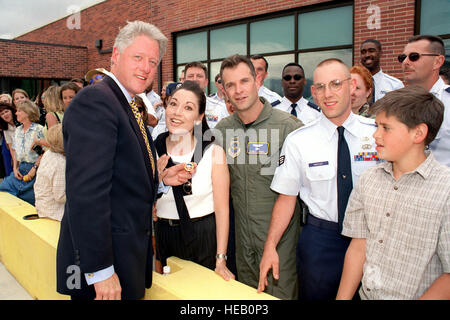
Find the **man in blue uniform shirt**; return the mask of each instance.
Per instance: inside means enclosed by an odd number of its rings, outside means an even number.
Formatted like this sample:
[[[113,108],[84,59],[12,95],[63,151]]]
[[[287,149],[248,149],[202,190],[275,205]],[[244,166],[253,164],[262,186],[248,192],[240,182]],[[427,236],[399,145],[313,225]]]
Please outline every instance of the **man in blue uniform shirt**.
[[[272,183],[270,188],[279,194],[272,213],[272,217],[260,267],[259,291],[263,290],[267,281],[267,273],[271,268],[274,279],[279,279],[279,266],[276,247],[290,220],[298,195],[306,205],[309,212],[297,245],[297,266],[299,282],[299,300],[331,300],[335,298],[338,288],[345,255],[350,239],[341,235],[341,227],[349,195],[360,174],[365,170],[377,162],[374,139],[372,135],[375,130],[374,121],[351,113],[351,91],[355,89],[356,83],[351,78],[348,67],[339,59],[326,59],[319,64],[314,73],[314,83],[311,88],[314,99],[322,110],[321,116],[316,120],[293,132],[286,138]]]

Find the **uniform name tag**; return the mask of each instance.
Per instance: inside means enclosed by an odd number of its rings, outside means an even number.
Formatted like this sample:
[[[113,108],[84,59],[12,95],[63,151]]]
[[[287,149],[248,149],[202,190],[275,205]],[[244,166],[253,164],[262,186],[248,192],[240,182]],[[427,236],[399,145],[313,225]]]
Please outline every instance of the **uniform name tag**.
[[[323,162],[319,162],[309,163],[308,166],[311,167],[315,167],[328,165],[330,163],[327,161],[321,161]]]
[[[268,154],[269,147],[269,143],[267,142],[249,142],[247,148],[247,153],[250,154]]]
[[[354,155],[354,161],[379,161],[379,159],[377,155],[377,152],[359,152],[358,154]]]

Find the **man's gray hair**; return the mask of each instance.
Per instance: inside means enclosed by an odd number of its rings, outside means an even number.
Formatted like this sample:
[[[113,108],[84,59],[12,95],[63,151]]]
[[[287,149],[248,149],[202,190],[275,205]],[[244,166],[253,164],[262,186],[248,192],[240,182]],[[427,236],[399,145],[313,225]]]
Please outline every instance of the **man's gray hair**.
[[[145,35],[154,40],[158,42],[159,46],[159,60],[160,62],[166,51],[168,39],[164,35],[155,25],[146,22],[140,21],[133,21],[131,22],[127,21],[127,25],[120,29],[118,34],[115,39],[114,46],[121,52],[131,45],[137,36],[141,35]]]

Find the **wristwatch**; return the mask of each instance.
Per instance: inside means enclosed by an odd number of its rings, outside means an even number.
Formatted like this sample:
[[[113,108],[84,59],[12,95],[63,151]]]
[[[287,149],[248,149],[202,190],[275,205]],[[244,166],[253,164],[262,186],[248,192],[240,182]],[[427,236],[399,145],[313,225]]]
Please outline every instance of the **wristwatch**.
[[[216,254],[216,259],[221,259],[222,258],[226,260],[227,260],[227,255],[225,254]]]
[[[33,167],[37,170],[38,169],[38,165],[34,164]]]

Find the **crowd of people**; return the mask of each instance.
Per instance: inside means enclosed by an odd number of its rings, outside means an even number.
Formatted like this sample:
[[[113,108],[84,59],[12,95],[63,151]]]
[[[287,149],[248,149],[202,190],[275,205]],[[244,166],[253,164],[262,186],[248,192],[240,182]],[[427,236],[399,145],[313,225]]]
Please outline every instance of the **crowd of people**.
[[[0,188],[34,205],[39,216],[62,221],[57,257],[58,291],[75,299],[138,299],[151,284],[152,258],[156,258],[156,271],[160,272],[170,256],[191,260],[214,271],[226,280],[236,279],[256,289],[286,300],[381,299],[450,299],[450,89],[443,42],[439,37],[426,35],[412,36],[398,57],[404,73],[404,82],[381,71],[382,44],[374,39],[366,39],[360,46],[361,61],[350,68],[337,58],[322,60],[313,71],[312,102],[303,96],[307,76],[302,66],[294,61],[286,64],[280,74],[283,97],[264,86],[269,62],[261,55],[250,56],[234,55],[223,60],[214,81],[217,93],[207,96],[208,70],[202,62],[187,63],[179,79],[163,83],[160,95],[153,91],[153,79],[166,48],[167,38],[153,25],[135,20],[122,28],[115,40],[110,71],[102,68],[91,70],[85,76],[87,87],[77,78],[60,86],[52,85],[33,103],[21,88],[0,96],[0,123],[3,138],[2,153],[5,177]],[[81,288],[67,288],[67,266],[79,265],[83,273]],[[151,244],[152,234],[155,240],[155,253]]]

